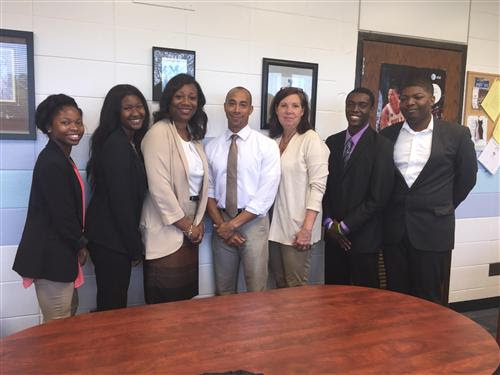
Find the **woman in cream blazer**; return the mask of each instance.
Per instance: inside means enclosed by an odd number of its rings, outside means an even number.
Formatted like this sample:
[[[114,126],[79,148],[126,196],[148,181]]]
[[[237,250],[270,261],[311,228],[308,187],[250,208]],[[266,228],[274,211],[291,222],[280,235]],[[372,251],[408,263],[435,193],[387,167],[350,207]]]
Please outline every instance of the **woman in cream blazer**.
[[[326,185],[326,181],[328,174],[328,164],[329,150],[319,136],[312,128],[308,120],[309,111],[307,95],[300,89],[292,87],[288,87],[280,90],[276,95],[271,106],[272,110],[270,122],[271,137],[276,139],[279,145],[281,156],[281,178],[274,206],[269,236],[270,269],[275,279],[277,287],[288,287],[307,284],[309,272],[311,253],[311,246],[319,241],[321,236],[321,216],[322,200]]]
[[[141,227],[145,249],[144,282],[146,303],[159,303],[192,298],[198,294],[198,245],[202,240],[204,232],[203,219],[207,201],[208,177],[208,166],[202,143],[206,130],[207,117],[203,109],[205,98],[199,84],[190,75],[182,74],[171,79],[166,86],[160,100],[160,110],[154,114],[155,122],[144,138],[141,145],[146,169],[149,191],[144,203],[141,221]]]

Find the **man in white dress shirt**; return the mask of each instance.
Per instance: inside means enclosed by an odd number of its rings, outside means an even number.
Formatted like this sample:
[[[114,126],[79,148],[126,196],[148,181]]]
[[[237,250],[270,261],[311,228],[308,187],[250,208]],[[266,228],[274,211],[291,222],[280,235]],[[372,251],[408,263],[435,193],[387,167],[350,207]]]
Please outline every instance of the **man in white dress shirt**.
[[[229,91],[224,104],[224,108],[228,122],[228,128],[224,133],[207,144],[206,153],[209,164],[209,182],[207,211],[214,224],[212,246],[215,277],[216,294],[220,295],[236,293],[240,261],[242,262],[247,291],[260,291],[266,289],[268,273],[268,242],[269,224],[268,211],[273,204],[280,180],[280,154],[276,142],[248,126],[248,120],[253,110],[251,93],[243,87],[235,87]],[[225,194],[233,189],[230,185],[230,176],[235,176],[234,203],[229,204],[229,194]],[[231,156],[237,154],[236,170],[231,172],[234,161]]]
[[[406,122],[385,128],[380,134],[394,142],[394,160],[396,167],[395,182],[391,198],[386,210],[384,220],[384,257],[387,274],[387,285],[389,289],[409,294],[438,303],[447,304],[448,297],[447,288],[449,278],[451,250],[454,246],[455,209],[466,197],[476,183],[477,162],[473,144],[467,127],[449,123],[433,118],[432,107],[434,103],[433,88],[429,78],[413,77],[403,85],[400,100],[401,109]]]

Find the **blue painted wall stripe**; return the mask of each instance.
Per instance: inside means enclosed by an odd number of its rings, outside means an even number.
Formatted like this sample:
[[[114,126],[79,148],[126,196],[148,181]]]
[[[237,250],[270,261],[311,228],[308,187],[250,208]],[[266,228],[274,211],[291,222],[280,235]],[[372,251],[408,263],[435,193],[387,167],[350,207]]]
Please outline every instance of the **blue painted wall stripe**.
[[[27,208],[32,178],[32,170],[26,171],[16,171],[2,170],[0,173],[0,208]]]
[[[35,141],[26,141],[2,140],[0,143],[0,170],[32,170],[35,162]]]
[[[487,193],[500,192],[500,170],[494,175],[490,174],[479,162],[479,165],[477,177],[477,181],[472,193]]]
[[[0,209],[13,208],[27,208],[28,206],[30,192],[32,179],[32,170],[28,171],[0,171]],[[90,191],[86,180],[86,172],[83,170],[79,170],[85,184],[86,194],[89,198],[88,192]]]
[[[9,245],[18,245],[20,241],[26,218],[27,210],[26,208],[18,208],[14,209],[0,209],[0,246]]]
[[[471,218],[493,217],[500,216],[500,193],[496,192],[494,193],[471,193],[459,206],[456,211],[456,219]]]

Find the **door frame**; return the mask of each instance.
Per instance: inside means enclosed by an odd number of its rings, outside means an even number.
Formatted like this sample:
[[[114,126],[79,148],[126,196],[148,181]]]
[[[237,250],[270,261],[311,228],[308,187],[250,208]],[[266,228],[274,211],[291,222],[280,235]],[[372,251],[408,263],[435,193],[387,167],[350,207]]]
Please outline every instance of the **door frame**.
[[[363,45],[364,41],[373,41],[410,46],[454,51],[462,53],[460,85],[460,92],[457,119],[462,119],[465,88],[467,49],[467,44],[463,44],[430,40],[404,37],[396,35],[378,33],[366,31],[359,31],[358,36],[355,81],[355,87],[361,87],[362,74],[364,67]]]

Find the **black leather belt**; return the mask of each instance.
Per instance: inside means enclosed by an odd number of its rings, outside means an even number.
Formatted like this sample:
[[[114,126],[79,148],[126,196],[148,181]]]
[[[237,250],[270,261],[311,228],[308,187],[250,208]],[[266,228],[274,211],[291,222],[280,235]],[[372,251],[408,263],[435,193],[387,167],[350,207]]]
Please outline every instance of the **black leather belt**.
[[[190,196],[189,199],[191,201],[199,201],[200,199],[200,197],[198,196]]]

